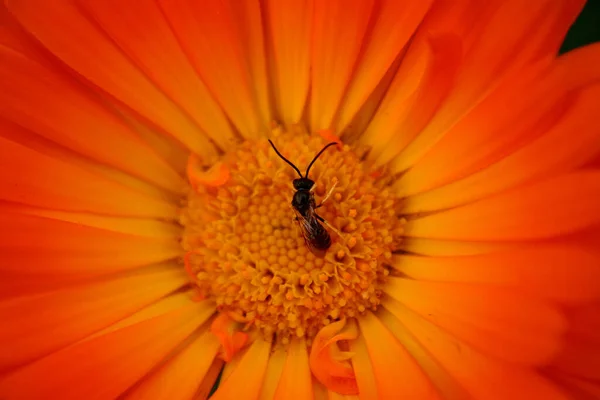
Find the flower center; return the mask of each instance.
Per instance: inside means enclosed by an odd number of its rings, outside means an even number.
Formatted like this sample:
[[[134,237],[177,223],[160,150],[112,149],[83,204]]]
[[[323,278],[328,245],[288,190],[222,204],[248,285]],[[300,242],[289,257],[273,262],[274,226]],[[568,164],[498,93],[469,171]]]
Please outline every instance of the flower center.
[[[399,217],[399,202],[388,189],[385,174],[373,175],[361,161],[358,152],[347,145],[328,148],[311,167],[309,176],[316,184],[311,192],[318,206],[329,191],[330,196],[315,212],[326,221],[321,223],[332,242],[325,252],[313,251],[310,246],[311,236],[304,238],[301,215],[297,214],[290,203],[295,192],[291,182],[298,177],[297,172],[280,158],[266,140],[245,142],[225,155],[210,171],[195,173],[193,168],[188,169],[192,186],[181,219],[184,229],[182,244],[186,252],[186,267],[203,297],[214,299],[220,311],[269,337],[275,334],[278,342],[285,344],[295,337],[303,337],[310,341],[324,326],[346,317],[354,317],[368,309],[375,310],[379,304],[383,285],[389,273],[387,263],[402,237],[402,221]],[[299,132],[284,132],[277,128],[272,133],[274,143],[282,155],[295,164],[303,174],[315,155],[328,143],[322,137]]]

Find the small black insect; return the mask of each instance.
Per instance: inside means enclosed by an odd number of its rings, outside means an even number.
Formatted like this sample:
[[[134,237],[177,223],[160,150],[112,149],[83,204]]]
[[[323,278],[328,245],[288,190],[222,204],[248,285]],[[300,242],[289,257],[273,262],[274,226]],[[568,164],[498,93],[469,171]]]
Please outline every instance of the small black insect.
[[[331,244],[331,239],[329,234],[321,222],[333,229],[325,220],[316,213],[316,209],[322,206],[333,191],[335,183],[320,204],[316,204],[313,192],[315,186],[315,182],[307,177],[313,164],[324,151],[331,146],[338,144],[335,142],[329,143],[316,155],[309,165],[304,176],[296,166],[282,155],[277,149],[270,139],[269,142],[279,157],[291,166],[292,166],[301,178],[293,180],[293,186],[296,191],[293,196],[291,204],[296,213],[296,217],[307,245],[312,252],[321,252],[327,250]]]

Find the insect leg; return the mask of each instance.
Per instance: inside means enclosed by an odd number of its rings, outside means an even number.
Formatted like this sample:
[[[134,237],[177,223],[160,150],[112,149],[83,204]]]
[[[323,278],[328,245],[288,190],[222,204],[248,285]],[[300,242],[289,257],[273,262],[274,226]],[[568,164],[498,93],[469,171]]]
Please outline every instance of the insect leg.
[[[315,213],[315,217],[327,227],[334,232],[340,237],[342,237],[341,232],[331,225],[324,219],[320,216]]]
[[[322,200],[317,206],[317,208],[321,207],[325,202],[331,195],[335,189],[335,188],[337,185],[338,181],[336,180],[326,195]]]

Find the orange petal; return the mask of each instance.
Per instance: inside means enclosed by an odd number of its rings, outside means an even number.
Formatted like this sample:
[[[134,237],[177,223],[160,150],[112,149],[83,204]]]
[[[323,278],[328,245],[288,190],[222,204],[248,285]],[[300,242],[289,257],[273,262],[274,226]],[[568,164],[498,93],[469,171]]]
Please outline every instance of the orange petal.
[[[287,351],[287,356],[273,400],[313,400],[313,394],[311,380],[311,374],[309,366],[309,362],[306,343],[303,339],[294,339],[290,344]]]
[[[193,153],[188,160],[187,175],[192,187],[196,189],[199,185],[211,187],[216,187],[224,185],[230,179],[230,171],[226,164],[222,162],[218,162],[214,164],[207,170],[203,170],[200,164],[200,160]]]
[[[600,253],[591,251],[572,245],[562,245],[558,244],[546,245],[535,244],[535,246],[480,255],[449,257],[427,257],[404,255],[394,256],[392,263],[396,269],[408,277],[419,280],[481,284],[505,287],[513,287],[525,293],[569,304],[575,304],[600,299]]]
[[[238,351],[240,351],[247,344],[248,338],[247,334],[236,330],[238,324],[225,313],[221,313],[213,322],[210,329],[213,334],[217,337],[222,347],[222,358],[227,362],[231,361]]]
[[[598,94],[598,88],[591,88],[578,97],[567,94],[575,89],[579,89],[600,79],[600,73],[588,71],[588,65],[600,62],[600,45],[594,49],[583,52],[568,53],[554,62],[549,69],[545,66],[534,66],[505,81],[446,134],[434,148],[399,180],[397,186],[402,195],[410,195],[424,191],[478,171],[514,152],[536,154],[536,163],[521,163],[522,171],[546,169],[563,164],[567,155],[577,149],[581,152],[581,162],[577,159],[579,166],[598,147],[597,143],[590,143],[590,131],[595,132],[596,123],[590,110],[594,108]],[[548,146],[560,151],[553,163],[538,155],[548,153]],[[558,122],[560,129],[554,128],[540,139],[537,137]],[[510,169],[507,163],[502,162],[495,165],[503,170]],[[448,195],[435,193],[435,197],[445,199]],[[562,143],[546,143],[560,141],[567,142],[565,150]],[[571,158],[564,169],[574,164]],[[494,181],[495,177],[489,177],[487,182]],[[528,178],[530,174],[524,174],[523,180]],[[494,124],[488,124],[489,120],[494,120]],[[520,150],[526,143],[527,149]],[[562,115],[569,108],[567,116]],[[575,140],[572,131],[578,136]],[[591,144],[589,150],[586,142]]]
[[[8,203],[0,202],[0,211],[41,217],[73,223],[80,225],[133,236],[158,239],[177,239],[181,234],[181,226],[174,223],[169,223],[152,219],[112,217],[97,215],[89,213],[77,213],[51,210],[38,208],[12,203]]]
[[[336,146],[338,150],[342,150],[343,146],[341,139],[331,130],[329,129],[321,129],[316,132],[326,141],[329,142],[336,142],[338,146]]]
[[[582,400],[595,400],[600,398],[600,383],[574,377],[568,375],[553,373],[550,376],[562,384],[565,389],[568,390],[573,399]]]
[[[0,5],[0,45],[9,48],[36,60],[48,60],[48,56],[40,44],[35,42],[32,38],[18,23],[6,7],[3,1]]]
[[[182,178],[135,136],[117,117],[102,106],[79,85],[69,81],[65,76],[54,72],[20,54],[0,47],[0,104],[2,104],[0,116],[16,123],[48,139],[102,163],[109,165],[168,190],[180,193],[184,183]]]
[[[242,43],[242,48],[249,63],[249,67],[251,76],[250,83],[253,87],[256,104],[260,117],[260,126],[270,131],[270,124],[273,120],[270,99],[270,89],[269,85],[270,81],[267,71],[267,61],[265,51],[265,29],[262,11],[261,2],[257,0],[229,0],[232,5],[233,16],[235,20],[234,24],[240,29],[240,35],[238,38]]]
[[[509,290],[504,290],[490,286],[419,281],[399,278],[390,278],[386,285],[385,290],[389,295],[464,342],[490,355],[516,363],[540,365],[549,360],[559,350],[561,337],[566,329],[566,322],[558,310],[544,303]]]
[[[312,383],[313,389],[313,400],[329,400],[329,396],[331,392],[328,391],[326,387],[322,385],[319,381],[313,379]],[[342,398],[347,396],[341,395],[338,395]]]
[[[460,63],[462,52],[460,40],[454,35],[444,34],[430,37],[409,48],[387,92],[365,132],[360,138],[361,142],[373,147],[368,156],[377,161],[378,166],[390,162],[420,132],[435,113],[440,103],[448,93]]]
[[[359,399],[364,400],[374,399],[378,398],[377,385],[372,365],[365,340],[362,334],[359,334],[356,338],[349,343],[350,350],[353,354],[352,358],[353,362],[353,367],[359,391]]]
[[[346,328],[346,320],[343,319],[339,321],[331,323],[320,330],[313,341],[309,358],[310,367],[314,376],[328,389],[338,393],[347,395],[358,394],[358,388],[352,367],[347,362],[343,362],[343,356],[351,354],[342,352],[337,345],[337,341],[355,339],[358,333],[353,320]]]
[[[600,303],[596,302],[571,310],[569,314],[570,329],[566,336],[564,347],[558,356],[553,362],[553,366],[559,370],[569,375],[597,381],[600,380]]]
[[[398,319],[442,367],[470,394],[470,398],[483,399],[553,399],[568,400],[555,386],[532,370],[510,363],[505,363],[491,357],[487,357],[482,355],[436,326],[419,317],[394,300],[384,299],[383,306]]]
[[[226,379],[223,379],[218,389],[212,398],[216,400],[241,399],[258,399],[265,374],[267,370],[267,366],[271,348],[271,344],[261,339],[254,341],[240,359],[236,367]]]
[[[167,260],[180,255],[181,248],[176,238],[164,239],[151,238],[119,233],[41,217],[9,213],[1,213],[0,224],[3,228],[0,234],[0,268],[3,272],[24,273],[23,265],[27,265],[27,273],[33,275],[39,274],[50,275],[71,274],[82,277],[125,270],[140,266]]]
[[[597,100],[600,95],[600,85],[594,85],[578,93],[574,98],[565,115],[549,130],[539,137],[523,146],[522,139],[528,135],[522,134],[515,145],[517,149],[502,148],[502,152],[509,152],[506,157],[490,166],[484,165],[472,165],[479,171],[468,177],[440,188],[407,199],[407,212],[421,212],[447,208],[464,204],[533,180],[572,170],[585,164],[600,153],[600,142],[597,137],[598,124],[596,120],[597,108]],[[493,149],[509,136],[496,132],[498,136],[504,136],[502,140],[495,139],[479,143],[478,147],[487,149],[482,151],[476,151],[472,148],[465,153],[446,153],[452,157],[445,161],[437,159],[435,167],[429,171],[430,175],[426,176],[420,173],[419,164],[396,183],[399,192],[406,194],[413,190],[421,190],[425,186],[414,186],[417,181],[439,182],[428,179],[440,174],[440,165],[451,165],[450,160],[463,159],[476,160],[466,154],[480,152],[484,153],[489,149]],[[540,100],[531,105],[536,109],[543,108]],[[527,127],[527,122],[520,117],[518,124]],[[521,132],[517,126],[506,130]],[[473,129],[466,129],[474,138]]]
[[[261,392],[258,398],[261,400],[272,400],[276,392],[277,388],[286,360],[286,353],[282,346],[276,346],[273,350],[269,358],[267,368],[264,377],[263,383],[261,388]]]
[[[204,378],[200,384],[196,393],[195,399],[208,399],[210,394],[213,393],[213,388],[218,382],[223,371],[225,362],[221,359],[217,357],[213,361],[206,374]]]
[[[151,200],[164,202],[165,200],[176,202],[181,197],[181,192],[175,193],[162,189],[151,183],[142,180],[115,168],[101,163],[49,140],[12,122],[0,117],[0,137],[2,141],[9,141],[30,150],[35,158],[39,154],[58,160],[62,164],[70,165],[76,169],[82,169],[96,178],[112,182],[116,190],[134,191],[147,197]],[[179,154],[187,161],[188,152]],[[32,161],[30,165],[36,165]]]
[[[175,104],[164,95],[126,56],[92,21],[84,16],[83,11],[73,2],[62,0],[51,5],[44,1],[6,0],[7,7],[23,26],[37,38],[44,46],[81,75],[114,98],[118,99],[188,147],[192,151],[201,156],[210,157],[215,155],[215,147],[190,118]],[[94,57],[90,57],[89,48],[94,48]],[[80,40],[72,40],[74,35]]]
[[[380,320],[370,312],[358,319],[359,325],[367,347],[377,385],[377,391],[381,399],[388,399],[408,397],[423,399],[434,399],[438,398],[430,382],[415,361],[384,326]]]
[[[456,241],[429,239],[412,237],[405,237],[400,245],[400,249],[408,253],[416,254],[426,256],[458,256],[484,254],[507,248],[514,247],[514,245],[509,243],[489,242],[478,242]]]
[[[200,335],[196,335],[186,347],[171,358],[158,369],[154,371],[128,392],[125,398],[129,400],[137,399],[142,400],[152,398],[192,399],[196,393],[199,384],[206,375],[210,368],[218,350],[219,343],[213,335],[206,331]]]
[[[373,0],[361,1],[352,1],[334,0],[332,1],[316,1],[314,7],[311,58],[311,75],[310,126],[312,131],[325,128],[330,128],[346,88],[351,78],[351,75],[362,45],[374,4]]]
[[[81,341],[25,367],[8,376],[0,382],[0,392],[7,396],[15,398],[43,398],[49,393],[61,393],[64,399],[99,398],[115,398],[123,393],[162,361],[212,314],[214,308],[205,302],[193,304],[188,300],[186,305],[169,309],[153,318],[143,320],[115,330],[110,330],[87,340]]]
[[[251,80],[253,76],[247,53],[243,46],[248,39],[242,37],[244,24],[238,26],[239,11],[234,11],[237,2],[203,2],[169,1],[161,0],[159,3],[181,46],[199,75],[240,133],[245,137],[256,137],[269,121],[260,121],[256,102],[254,96],[254,87]],[[220,131],[214,131],[213,135],[219,135]],[[255,59],[252,67],[257,68]],[[255,74],[260,73],[254,69]],[[246,4],[251,10],[250,4]]]
[[[600,203],[596,201],[600,196],[600,171],[582,171],[562,175],[500,194],[471,204],[410,221],[404,227],[405,233],[409,236],[459,240],[529,240],[554,237],[583,230],[600,222]]]
[[[371,18],[372,25],[367,33],[368,38],[363,45],[359,59],[338,116],[335,131],[342,132],[352,120],[371,94],[408,41],[428,10],[432,2],[428,0],[422,1],[398,1],[390,0],[379,3]]]
[[[382,306],[378,311],[378,318],[415,360],[424,371],[443,399],[462,399],[466,400],[470,398],[466,392],[436,361],[419,343],[415,337],[402,325],[396,317],[384,308]]]
[[[279,114],[279,118],[285,123],[289,125],[301,122],[302,116],[309,90],[311,51],[312,20],[314,11],[314,0],[267,0],[262,4],[265,17],[267,48],[270,55],[270,71],[272,76],[273,92],[275,107]]]
[[[98,330],[115,322],[185,285],[188,282],[178,266],[164,265],[126,273],[113,278],[70,287],[47,293],[33,294],[7,300],[0,303],[0,319],[13,321],[0,330],[0,340],[11,344],[10,351],[0,354],[0,368],[12,367],[31,361],[83,338]]]
[[[497,3],[486,3],[492,5],[473,27],[468,26],[464,36],[465,57],[451,93],[445,100],[437,114],[423,131],[404,149],[395,165],[395,170],[399,172],[407,169],[419,161],[466,112],[485,97],[491,89],[506,76],[517,73],[523,66],[539,59],[542,54],[547,58],[548,34],[557,27],[556,21],[563,17],[564,8],[561,2],[548,1],[525,5],[521,0],[511,0]],[[426,20],[422,29],[427,30],[429,26]],[[471,3],[463,3],[466,8]]]
[[[144,195],[101,176],[96,175],[77,166],[56,158],[39,153],[27,147],[1,137],[0,138],[0,199],[46,208],[82,212],[91,212],[116,215],[142,217],[174,218],[176,214],[176,206],[153,196]]]
[[[229,148],[236,138],[223,112],[194,70],[179,45],[159,6],[154,1],[148,0],[137,1],[133,3],[122,3],[117,0],[80,1],[81,6],[101,28],[135,64],[139,68],[174,102],[178,105],[194,120],[207,136],[214,140],[223,149]],[[117,7],[121,11],[117,13],[113,12]]]

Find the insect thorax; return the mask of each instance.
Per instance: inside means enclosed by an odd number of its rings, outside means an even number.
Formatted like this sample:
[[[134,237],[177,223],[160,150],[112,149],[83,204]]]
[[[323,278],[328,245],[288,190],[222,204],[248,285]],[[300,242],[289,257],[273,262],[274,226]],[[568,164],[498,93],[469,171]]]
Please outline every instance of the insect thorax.
[[[295,192],[292,201],[292,205],[298,212],[304,216],[306,216],[306,213],[313,207],[314,209],[315,204],[314,197],[312,193],[308,190],[300,189]]]

